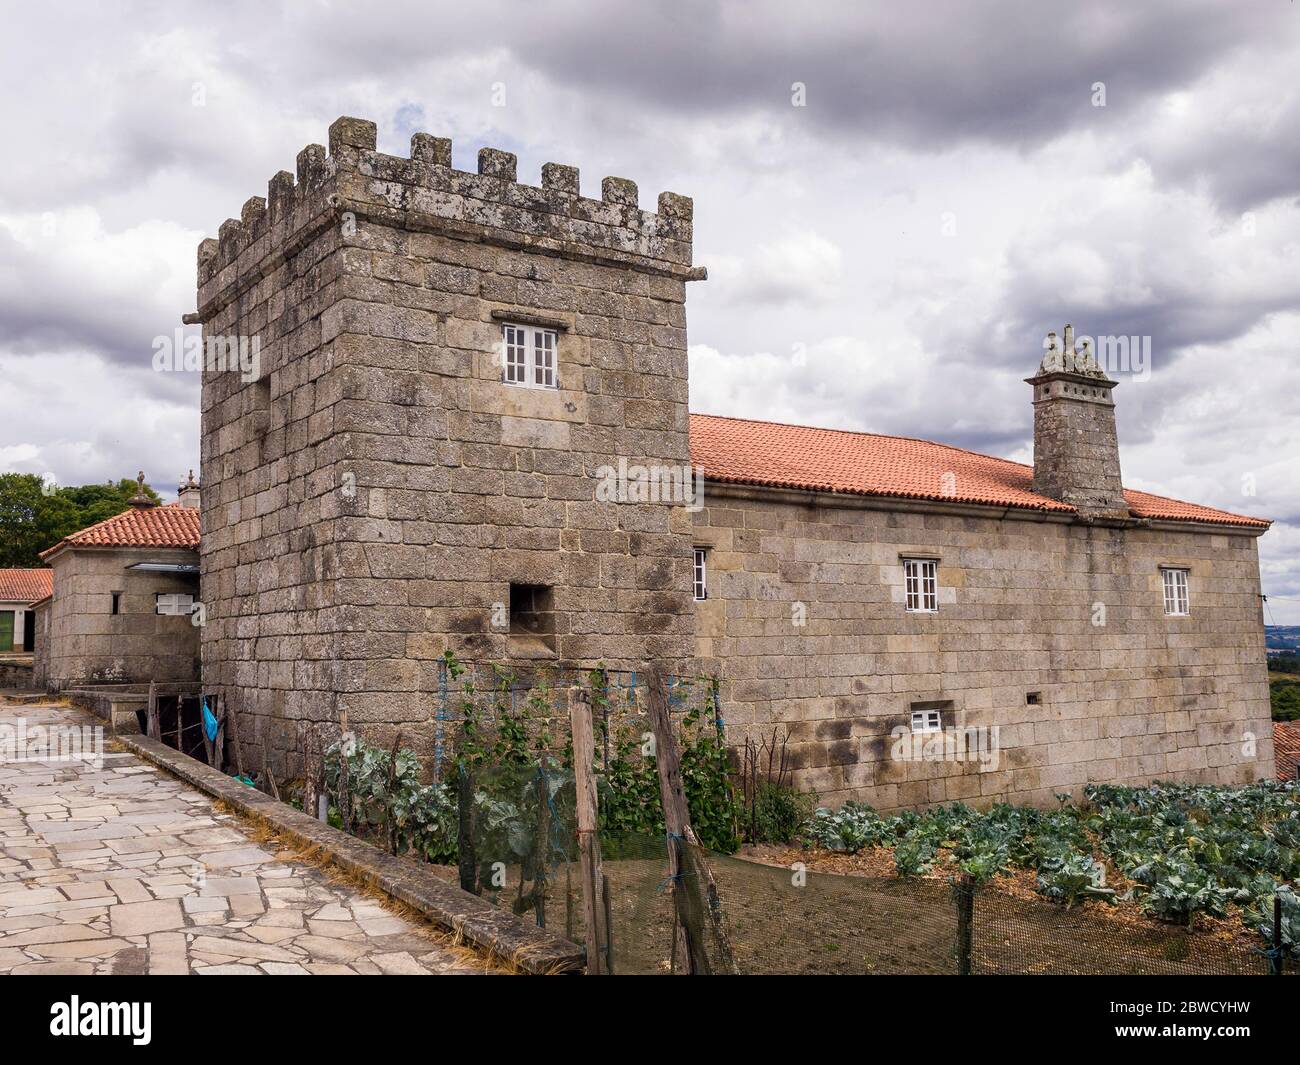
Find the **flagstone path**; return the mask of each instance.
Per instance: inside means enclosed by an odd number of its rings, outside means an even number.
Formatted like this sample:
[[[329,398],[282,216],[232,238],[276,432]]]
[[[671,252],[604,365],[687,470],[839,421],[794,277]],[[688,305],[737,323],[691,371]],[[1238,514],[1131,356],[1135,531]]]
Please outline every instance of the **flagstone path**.
[[[48,973],[259,974],[438,974],[483,972],[486,966],[463,951],[450,949],[418,924],[391,913],[348,884],[334,883],[316,868],[280,857],[254,840],[239,818],[216,811],[208,797],[128,753],[105,751],[102,762],[13,760],[2,744],[24,718],[29,739],[35,726],[93,726],[99,721],[80,710],[50,705],[0,705],[0,974]]]

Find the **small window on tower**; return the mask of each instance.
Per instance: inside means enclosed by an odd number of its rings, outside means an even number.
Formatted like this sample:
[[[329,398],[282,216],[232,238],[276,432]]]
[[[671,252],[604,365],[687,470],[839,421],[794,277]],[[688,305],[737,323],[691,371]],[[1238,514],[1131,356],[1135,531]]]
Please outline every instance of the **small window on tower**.
[[[694,586],[694,600],[701,601],[708,599],[707,588],[707,552],[705,548],[696,547],[693,552]]]
[[[555,330],[511,323],[504,323],[502,329],[503,380],[507,384],[538,388],[557,388],[557,364],[558,334]]]
[[[122,593],[118,591],[111,592],[111,614],[116,615],[121,614],[121,603]]]

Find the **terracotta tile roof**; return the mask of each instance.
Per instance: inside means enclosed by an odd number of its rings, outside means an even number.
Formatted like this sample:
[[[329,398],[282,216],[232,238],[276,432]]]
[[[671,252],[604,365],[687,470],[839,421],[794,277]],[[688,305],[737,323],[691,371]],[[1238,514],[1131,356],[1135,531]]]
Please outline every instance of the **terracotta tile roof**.
[[[31,604],[50,595],[52,591],[53,575],[49,568],[33,568],[27,569],[11,568],[0,570],[0,602],[17,602]]]
[[[875,496],[982,504],[1071,514],[1076,508],[1033,492],[1031,466],[920,439],[694,414],[690,416],[690,450],[693,464],[702,466],[707,479],[721,482]],[[1268,528],[1269,522],[1125,489],[1125,496],[1133,516]]]
[[[1181,520],[1266,528],[1272,523],[1268,520],[1236,514],[1125,488],[1125,497],[1134,516],[1152,519]]]
[[[1281,781],[1292,781],[1297,779],[1297,767],[1300,763],[1300,722],[1273,722],[1273,732],[1276,774],[1276,778]]]
[[[144,547],[197,548],[199,544],[200,524],[200,513],[198,509],[173,503],[149,508],[132,508],[71,535],[40,554],[44,558],[65,547]]]

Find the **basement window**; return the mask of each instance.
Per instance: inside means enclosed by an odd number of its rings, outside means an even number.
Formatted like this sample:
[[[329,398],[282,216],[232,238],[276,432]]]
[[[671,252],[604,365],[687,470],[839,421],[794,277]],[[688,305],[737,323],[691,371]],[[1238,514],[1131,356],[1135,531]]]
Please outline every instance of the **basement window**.
[[[1164,613],[1168,616],[1189,616],[1188,569],[1165,567],[1161,569],[1163,583]]]
[[[938,706],[932,705],[914,704],[911,714],[911,732],[916,733],[942,732],[942,709]]]
[[[193,595],[181,593],[157,593],[156,598],[156,613],[160,615],[169,615],[188,616],[193,612],[194,600]]]
[[[550,586],[527,584],[510,584],[510,640],[513,650],[554,653],[555,647],[554,592]]]
[[[707,552],[705,548],[698,547],[693,549],[693,584],[694,592],[693,596],[696,601],[702,601],[707,599]]]
[[[905,558],[903,562],[905,583],[905,604],[907,612],[937,612],[937,559]]]
[[[503,379],[504,383],[537,388],[557,388],[556,361],[559,335],[556,330],[506,322],[502,327]]]

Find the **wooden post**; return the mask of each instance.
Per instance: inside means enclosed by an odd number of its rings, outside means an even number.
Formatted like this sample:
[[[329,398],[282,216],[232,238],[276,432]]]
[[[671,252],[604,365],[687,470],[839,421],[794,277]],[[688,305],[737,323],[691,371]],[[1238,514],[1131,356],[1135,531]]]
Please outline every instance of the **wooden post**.
[[[458,824],[457,839],[459,880],[462,890],[479,895],[478,866],[473,837],[474,816],[474,780],[467,766],[463,762],[458,765],[457,781],[458,785]]]
[[[975,881],[971,875],[965,873],[955,885],[957,908],[958,975],[971,975],[971,964],[974,898],[975,894]]]
[[[149,687],[147,710],[146,733],[148,737],[157,740],[161,740],[157,689],[155,681],[151,680]]]
[[[215,759],[213,765],[220,773],[225,771],[224,751],[225,743],[225,722],[226,712],[225,697],[220,693],[217,697],[217,709],[216,713],[218,724],[216,739],[213,744]]]
[[[666,676],[659,664],[651,664],[645,669],[648,691],[648,711],[655,741],[655,753],[664,813],[668,845],[669,875],[677,918],[677,931],[674,944],[674,959],[679,951],[685,972],[690,975],[712,975],[712,970],[704,947],[705,909],[698,873],[698,861],[687,841],[689,813],[681,775],[679,754],[670,719]]]
[[[231,738],[234,751],[236,773],[240,778],[245,777],[245,769],[242,751],[242,746],[239,731],[238,716],[237,712],[228,712],[223,698],[223,710],[228,717],[231,731]]]
[[[1282,928],[1282,904],[1280,894],[1275,894],[1273,910],[1273,925],[1272,948],[1269,958],[1269,975],[1284,975]]]
[[[397,855],[397,834],[393,812],[393,797],[397,767],[397,759],[402,737],[400,728],[395,737],[390,753],[390,763],[386,780],[385,801],[385,816],[388,847],[391,854]]]
[[[265,743],[262,747],[263,761],[263,775],[273,797],[277,802],[281,800],[277,782],[269,764],[268,750]],[[310,801],[304,804],[304,811],[311,816],[318,816],[313,806],[316,802],[315,796],[320,793],[315,784],[314,776],[305,779],[306,794],[310,796]]]
[[[588,975],[606,975],[609,969],[606,951],[608,940],[605,900],[606,896],[599,843],[596,781],[594,771],[594,740],[591,705],[586,693],[575,685],[569,691],[569,705],[574,762],[577,828]]]

